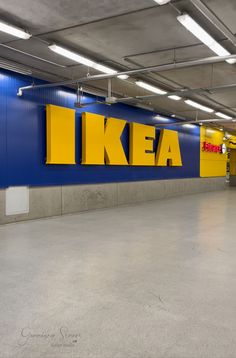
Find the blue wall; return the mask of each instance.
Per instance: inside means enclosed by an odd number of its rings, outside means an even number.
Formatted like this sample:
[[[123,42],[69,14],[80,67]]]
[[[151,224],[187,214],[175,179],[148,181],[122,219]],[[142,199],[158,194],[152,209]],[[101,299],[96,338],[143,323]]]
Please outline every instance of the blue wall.
[[[76,111],[76,121],[77,165],[45,165],[46,149],[46,119],[45,104],[53,104],[73,108],[76,97],[73,91],[63,88],[44,89],[24,92],[23,97],[17,97],[17,91],[19,87],[32,84],[33,78],[1,70],[0,77],[0,187],[22,185],[39,186],[82,183],[97,183],[144,180],[199,177],[199,127],[187,128],[180,126],[172,126],[167,128],[178,130],[183,163],[183,167],[161,167],[83,166],[79,164],[81,159],[81,112],[86,111],[142,123],[154,124],[158,123],[153,118],[156,113],[122,104],[116,104],[111,106],[103,105],[92,105]],[[127,156],[128,154],[128,127],[124,133],[122,140]],[[87,96],[86,101],[94,101],[97,97]],[[34,83],[42,83],[38,79]],[[159,135],[157,130],[157,140]]]

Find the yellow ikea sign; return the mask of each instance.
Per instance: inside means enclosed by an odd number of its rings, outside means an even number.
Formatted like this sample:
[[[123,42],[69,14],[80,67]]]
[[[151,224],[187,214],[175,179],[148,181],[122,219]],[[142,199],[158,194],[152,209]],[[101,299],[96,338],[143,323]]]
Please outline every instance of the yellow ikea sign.
[[[111,118],[105,119],[105,116],[85,112],[82,115],[82,165],[121,165],[144,166],[182,166],[182,162],[178,135],[177,131],[162,129],[156,153],[154,151],[154,141],[156,137],[156,130],[154,126],[147,125],[136,123],[128,123],[129,127],[129,159],[127,160],[121,140],[122,134],[127,124],[126,120]],[[75,157],[75,110],[65,108],[52,105],[46,105],[47,121],[47,164],[76,164]]]

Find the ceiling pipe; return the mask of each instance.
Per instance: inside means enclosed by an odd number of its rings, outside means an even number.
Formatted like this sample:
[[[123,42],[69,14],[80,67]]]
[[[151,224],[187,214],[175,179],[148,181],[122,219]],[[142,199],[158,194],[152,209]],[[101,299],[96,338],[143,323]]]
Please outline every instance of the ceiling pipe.
[[[198,47],[202,47],[205,45],[201,42],[193,44],[182,46],[168,48],[164,48],[157,50],[150,51],[146,52],[136,53],[129,55],[125,55],[122,59],[125,61],[130,62],[128,61],[134,57],[138,58],[137,57],[149,55],[158,54],[163,54],[167,52],[173,53],[173,52],[177,53],[177,51],[185,50],[189,50],[194,49]],[[221,44],[228,40],[224,38],[217,41]]]
[[[17,94],[19,96],[21,96],[24,90],[43,88],[48,88],[52,87],[65,86],[71,84],[88,82],[89,81],[108,79],[117,77],[117,76],[126,74],[130,76],[142,73],[150,72],[155,71],[157,72],[169,70],[185,68],[189,67],[209,64],[222,62],[228,59],[236,59],[236,55],[230,55],[228,56],[220,56],[222,57],[217,56],[209,57],[201,59],[187,61],[179,62],[175,62],[168,64],[145,67],[137,69],[118,72],[115,74],[105,74],[95,75],[84,77],[77,79],[68,80],[59,82],[51,83],[43,85],[35,85],[23,87],[20,87]]]
[[[130,97],[118,98],[119,101],[124,101],[124,102],[136,99],[150,99],[158,97],[167,97],[171,95],[175,95],[184,97],[193,94],[212,94],[216,92],[220,92],[225,90],[228,89],[232,89],[236,88],[236,84],[229,84],[231,85],[226,85],[207,88],[206,88],[184,89],[165,93],[166,94],[157,94],[143,95],[132,97]]]
[[[29,57],[33,58],[37,60],[42,61],[51,65],[52,65],[62,68],[66,68],[66,66],[50,61],[35,55],[29,53],[15,48],[7,45],[5,44],[0,43],[0,47],[1,46],[12,51],[14,51]]]

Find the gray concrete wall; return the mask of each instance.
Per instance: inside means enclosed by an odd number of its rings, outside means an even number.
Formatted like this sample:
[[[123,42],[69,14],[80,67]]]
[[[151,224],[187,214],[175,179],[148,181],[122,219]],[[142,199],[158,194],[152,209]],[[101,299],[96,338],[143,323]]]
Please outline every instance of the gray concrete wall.
[[[5,190],[0,190],[0,224],[10,223],[18,221],[35,219],[61,215],[97,209],[110,207],[166,198],[179,195],[197,193],[218,190],[222,190],[226,188],[225,178],[197,178],[173,180],[167,180],[149,181],[86,185],[59,186],[53,187],[37,187],[29,189],[29,207],[30,209],[28,214],[24,214],[5,216]]]

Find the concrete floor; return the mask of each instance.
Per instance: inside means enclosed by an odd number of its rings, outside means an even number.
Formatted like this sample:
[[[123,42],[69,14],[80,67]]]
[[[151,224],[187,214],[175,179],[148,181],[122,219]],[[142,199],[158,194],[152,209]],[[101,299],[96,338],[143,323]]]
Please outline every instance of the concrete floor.
[[[44,220],[0,226],[0,358],[69,358],[218,358],[236,358],[236,220],[235,216],[236,190],[191,195],[148,203]]]

